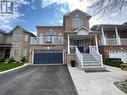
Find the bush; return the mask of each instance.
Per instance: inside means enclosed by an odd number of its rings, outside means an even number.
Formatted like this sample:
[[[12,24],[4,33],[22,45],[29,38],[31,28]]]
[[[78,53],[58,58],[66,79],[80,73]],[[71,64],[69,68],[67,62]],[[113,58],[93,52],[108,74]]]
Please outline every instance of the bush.
[[[4,63],[5,61],[2,57],[0,60],[0,63]]]
[[[120,67],[120,64],[124,63],[122,61],[118,59],[119,60],[115,59],[107,58],[106,60],[105,58],[104,64],[116,67]]]
[[[27,61],[26,57],[22,57],[21,62],[23,63],[27,62]]]
[[[12,58],[11,57],[8,61],[8,63],[12,63],[17,62]]]
[[[18,64],[21,62],[17,61],[15,62]]]

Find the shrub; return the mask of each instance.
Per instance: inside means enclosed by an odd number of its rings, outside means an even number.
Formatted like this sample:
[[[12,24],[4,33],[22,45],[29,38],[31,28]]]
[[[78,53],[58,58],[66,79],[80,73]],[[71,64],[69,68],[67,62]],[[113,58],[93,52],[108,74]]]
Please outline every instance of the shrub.
[[[8,61],[8,63],[12,63],[17,62],[12,58],[11,57]]]
[[[119,60],[115,59],[107,58],[106,60],[105,58],[104,64],[116,67],[120,67],[120,64],[124,63],[122,61],[118,59]]]
[[[0,60],[0,63],[4,63],[5,61],[2,57]]]
[[[18,61],[16,61],[16,63],[21,63]]]
[[[27,61],[26,57],[22,57],[21,62],[23,63],[27,62]]]

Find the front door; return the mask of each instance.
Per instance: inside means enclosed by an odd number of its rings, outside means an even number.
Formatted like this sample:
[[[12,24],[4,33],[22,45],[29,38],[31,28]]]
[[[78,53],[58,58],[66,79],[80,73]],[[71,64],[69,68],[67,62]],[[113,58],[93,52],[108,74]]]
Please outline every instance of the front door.
[[[84,51],[84,41],[82,40],[75,40],[75,42],[74,40],[75,44],[79,50],[79,51],[83,53]]]

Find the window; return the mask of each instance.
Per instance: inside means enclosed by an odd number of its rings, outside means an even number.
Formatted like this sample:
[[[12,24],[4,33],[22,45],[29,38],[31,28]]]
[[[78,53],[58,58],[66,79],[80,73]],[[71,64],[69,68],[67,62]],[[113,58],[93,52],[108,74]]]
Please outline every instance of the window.
[[[77,17],[75,18],[73,18],[72,21],[72,28],[79,28],[79,27],[83,26],[83,20]]]
[[[28,35],[25,35],[25,41],[28,41]]]
[[[52,42],[53,41],[53,37],[56,36],[56,32],[50,31],[46,33],[47,39],[48,42]]]
[[[40,37],[43,37],[43,33],[40,33]]]
[[[48,32],[46,32],[46,36],[55,36],[56,34],[56,32],[50,31]]]
[[[14,55],[18,55],[19,53],[19,48],[14,48]]]
[[[15,41],[21,41],[22,37],[23,36],[19,33],[16,33],[15,37]]]

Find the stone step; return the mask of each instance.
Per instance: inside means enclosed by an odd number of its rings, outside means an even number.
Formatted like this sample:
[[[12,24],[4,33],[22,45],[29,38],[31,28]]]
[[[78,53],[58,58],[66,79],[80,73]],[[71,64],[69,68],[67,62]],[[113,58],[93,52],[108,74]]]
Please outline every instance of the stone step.
[[[83,62],[98,62],[98,61],[91,59],[93,60],[83,60]]]
[[[97,61],[97,60],[93,58],[94,59],[83,59],[83,61]]]
[[[105,67],[97,66],[84,66],[84,68],[82,68],[84,71],[89,72],[96,72],[105,71]]]
[[[97,63],[83,63],[84,66],[101,66],[101,64]]]

